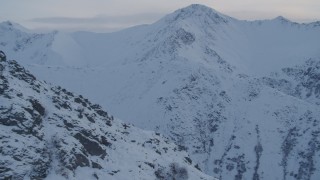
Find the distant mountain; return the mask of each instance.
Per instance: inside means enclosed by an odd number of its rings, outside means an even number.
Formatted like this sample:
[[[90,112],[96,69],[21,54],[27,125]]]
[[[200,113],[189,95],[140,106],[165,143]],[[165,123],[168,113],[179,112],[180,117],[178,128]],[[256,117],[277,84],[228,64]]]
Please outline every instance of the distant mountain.
[[[166,16],[153,24],[134,27],[113,33],[101,33],[79,32],[67,34],[59,32],[40,35],[45,38],[26,45],[12,34],[23,34],[20,38],[24,39],[35,35],[17,29],[0,31],[0,48],[7,50],[9,55],[28,57],[26,61],[19,61],[33,71],[37,77],[63,86],[85,95],[108,109],[114,115],[141,128],[158,131],[174,140],[181,150],[185,150],[190,154],[190,158],[206,173],[222,179],[319,179],[320,175],[319,100],[320,29],[319,22],[304,24],[295,23],[280,16],[270,20],[244,21],[227,16],[205,6],[199,5],[191,5]],[[14,51],[17,44],[25,49]],[[1,45],[4,38],[8,43]],[[44,43],[49,46],[40,46]]]
[[[0,140],[1,144],[0,153],[0,179],[61,179],[205,179],[209,180],[214,178],[205,175],[196,169],[197,165],[193,163],[186,153],[182,151],[167,139],[160,134],[148,131],[143,131],[130,125],[113,118],[97,104],[93,104],[82,96],[74,94],[58,86],[53,86],[39,80],[15,61],[6,61],[1,51],[0,68],[1,72],[0,87]]]

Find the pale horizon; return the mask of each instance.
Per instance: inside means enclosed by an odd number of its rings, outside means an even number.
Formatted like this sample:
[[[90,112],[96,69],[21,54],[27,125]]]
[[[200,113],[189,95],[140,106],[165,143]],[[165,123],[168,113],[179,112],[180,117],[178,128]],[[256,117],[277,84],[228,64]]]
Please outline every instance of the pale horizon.
[[[201,4],[209,7],[229,16],[242,20],[255,20],[272,19],[279,16],[282,16],[292,21],[302,23],[314,22],[320,20],[320,3],[315,0],[311,0],[307,2],[303,2],[294,0],[289,3],[283,0],[278,1],[272,0],[266,1],[246,0],[239,2],[228,0],[222,2],[217,0],[180,1],[176,0],[171,1],[167,0],[160,1],[140,0],[135,1],[123,0],[119,1],[111,0],[106,1],[96,0],[71,0],[67,1],[57,0],[54,1],[46,0],[41,1],[37,0],[31,0],[27,2],[23,2],[16,0],[10,0],[12,1],[2,2],[2,9],[0,12],[0,22],[9,21],[17,23],[31,30],[45,30],[78,31],[110,32],[119,30],[141,24],[150,24],[158,20],[167,14],[171,13],[176,10],[186,7],[192,4]]]

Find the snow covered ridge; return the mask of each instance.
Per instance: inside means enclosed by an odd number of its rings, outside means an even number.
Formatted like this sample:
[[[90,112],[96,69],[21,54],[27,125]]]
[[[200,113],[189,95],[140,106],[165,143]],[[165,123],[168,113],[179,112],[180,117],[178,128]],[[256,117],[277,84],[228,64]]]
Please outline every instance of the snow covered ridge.
[[[213,180],[214,178],[208,176],[196,169],[197,165],[193,163],[186,152],[182,151],[167,139],[160,134],[148,131],[144,131],[115,119],[111,116],[98,105],[94,104],[80,95],[76,95],[60,87],[54,87],[44,82],[38,80],[30,72],[26,70],[15,61],[7,61],[1,58],[0,65],[1,69],[0,90],[0,179],[87,179],[121,179],[125,180],[156,179],[194,179]]]

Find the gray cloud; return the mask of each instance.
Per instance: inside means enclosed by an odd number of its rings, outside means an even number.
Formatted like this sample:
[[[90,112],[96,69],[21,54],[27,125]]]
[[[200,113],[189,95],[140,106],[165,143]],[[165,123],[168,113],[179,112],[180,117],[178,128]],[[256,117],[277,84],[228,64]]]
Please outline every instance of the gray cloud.
[[[50,29],[55,29],[65,31],[74,31],[81,30],[99,32],[110,32],[136,25],[147,24],[153,23],[165,15],[161,13],[141,13],[139,14],[126,15],[110,16],[104,15],[100,15],[93,17],[76,18],[72,17],[54,17],[34,18],[29,20],[33,27],[37,29],[43,30]]]
[[[161,18],[164,14],[156,13],[143,13],[141,14],[137,14],[121,16],[111,16],[101,15],[93,17],[85,18],[62,17],[55,17],[35,18],[31,19],[32,22],[40,23],[53,24],[111,24],[109,23],[114,24],[114,23],[119,24],[131,24],[146,23],[150,23],[155,21]]]

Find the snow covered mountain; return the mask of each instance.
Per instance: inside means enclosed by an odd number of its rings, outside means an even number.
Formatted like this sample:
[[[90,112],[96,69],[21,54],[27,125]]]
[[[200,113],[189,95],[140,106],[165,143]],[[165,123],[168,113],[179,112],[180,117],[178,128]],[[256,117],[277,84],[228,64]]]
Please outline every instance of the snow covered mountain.
[[[143,131],[113,118],[98,105],[94,104],[80,95],[76,95],[58,86],[52,86],[37,79],[15,61],[6,61],[1,53],[0,66],[1,73],[0,86],[0,140],[1,144],[0,153],[0,179],[67,179],[198,179],[205,179],[210,180],[214,179],[197,170],[186,152],[180,150],[160,134],[148,131]]]
[[[44,34],[37,34],[26,32],[6,23],[0,24],[0,48],[4,49],[21,63],[29,68],[40,78],[63,86],[85,95],[105,107],[116,116],[139,127],[160,132],[168,136],[178,144],[179,149],[188,151],[193,161],[206,173],[222,179],[319,179],[320,175],[319,111],[320,87],[320,22],[305,24],[294,23],[280,16],[271,20],[245,21],[226,16],[210,8],[200,5],[191,5],[166,16],[153,24],[139,26],[113,33],[100,33],[80,32],[67,34],[59,32]],[[23,39],[31,39],[29,44]],[[20,57],[28,57],[25,62]],[[16,46],[25,48],[15,50]]]

